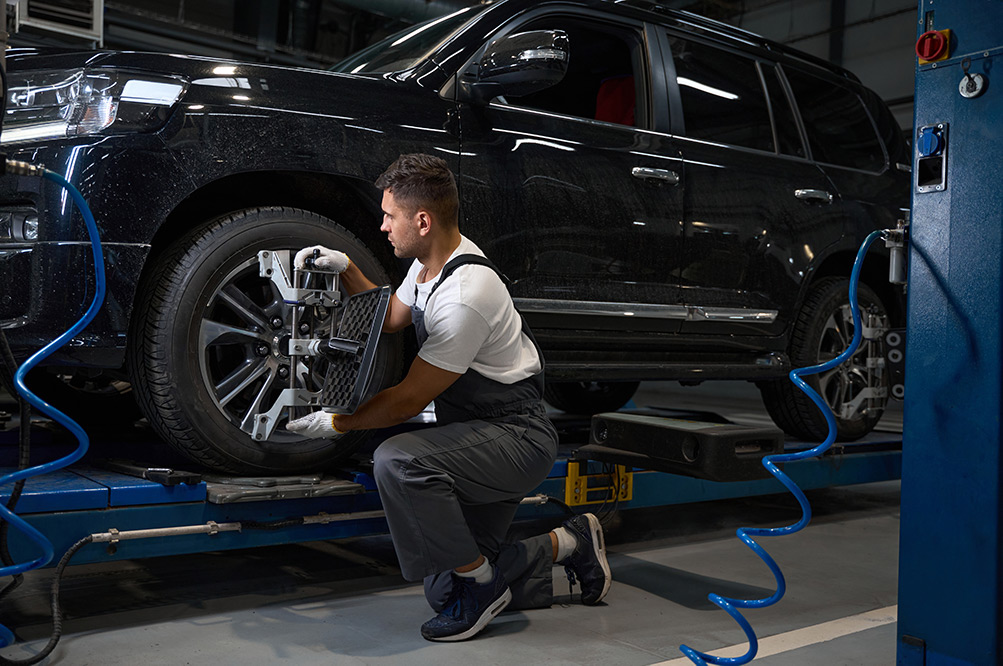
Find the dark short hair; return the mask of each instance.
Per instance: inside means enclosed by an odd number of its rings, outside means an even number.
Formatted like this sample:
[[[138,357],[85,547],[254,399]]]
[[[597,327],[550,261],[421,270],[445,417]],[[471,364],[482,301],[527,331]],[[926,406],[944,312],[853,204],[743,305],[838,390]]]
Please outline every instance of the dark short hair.
[[[375,186],[392,194],[397,202],[411,214],[422,208],[427,210],[446,225],[456,225],[458,221],[458,193],[455,179],[445,160],[439,157],[426,154],[403,154],[389,166],[375,181]]]

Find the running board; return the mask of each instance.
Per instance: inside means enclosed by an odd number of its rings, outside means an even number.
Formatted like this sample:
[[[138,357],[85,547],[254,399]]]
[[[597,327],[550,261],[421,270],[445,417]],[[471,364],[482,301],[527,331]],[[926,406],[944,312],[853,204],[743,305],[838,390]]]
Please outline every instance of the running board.
[[[602,413],[592,417],[589,444],[578,449],[574,455],[576,459],[612,463],[650,470],[667,472],[714,481],[745,481],[769,478],[769,473],[761,464],[762,456],[784,452],[784,436],[782,431],[775,428],[701,422],[644,415],[617,413]]]

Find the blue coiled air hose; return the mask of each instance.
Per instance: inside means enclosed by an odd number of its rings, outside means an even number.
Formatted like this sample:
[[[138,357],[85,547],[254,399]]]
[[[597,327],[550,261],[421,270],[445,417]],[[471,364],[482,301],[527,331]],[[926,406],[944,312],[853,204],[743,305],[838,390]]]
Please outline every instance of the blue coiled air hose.
[[[749,651],[743,656],[730,658],[718,657],[697,651],[686,645],[680,645],[680,651],[695,664],[702,666],[709,664],[747,664],[756,656],[758,649],[758,640],[752,627],[738,609],[743,608],[763,608],[778,602],[784,595],[786,588],[784,577],[779,567],[773,559],[752,537],[757,536],[782,536],[795,533],[807,526],[811,518],[811,509],[806,497],[799,487],[777,467],[777,463],[791,462],[821,455],[830,448],[836,438],[837,428],[834,414],[819,394],[806,384],[801,376],[821,373],[833,369],[851,358],[859,346],[862,336],[862,324],[857,295],[859,276],[865,256],[871,245],[884,232],[876,230],[867,236],[857,253],[851,274],[849,288],[849,299],[853,317],[854,334],[848,348],[835,358],[823,364],[792,370],[789,374],[791,381],[807,395],[823,413],[828,426],[828,434],[824,442],[812,449],[790,454],[777,454],[764,457],[762,463],[796,498],[802,510],[802,519],[795,524],[777,528],[739,528],[736,535],[765,562],[775,577],[778,591],[766,599],[747,600],[727,598],[711,593],[708,599],[724,610],[741,626],[749,642]]]
[[[17,369],[15,376],[15,387],[19,394],[32,405],[69,430],[79,441],[78,447],[70,454],[62,458],[0,477],[0,486],[61,469],[81,459],[89,447],[89,439],[82,427],[68,416],[29,390],[24,382],[25,377],[33,368],[79,333],[93,320],[103,303],[106,291],[106,284],[103,254],[96,222],[86,202],[78,189],[57,173],[27,164],[7,161],[7,171],[27,175],[39,175],[62,186],[70,195],[79,209],[84,219],[92,249],[95,271],[95,293],[89,308],[79,320],[61,335],[34,354]],[[0,503],[0,518],[22,532],[41,549],[42,555],[31,561],[0,568],[0,577],[17,575],[32,569],[44,566],[52,560],[54,554],[52,545],[43,534]],[[14,643],[13,633],[6,627],[0,624],[0,648]],[[29,428],[31,424],[21,423],[20,428]]]

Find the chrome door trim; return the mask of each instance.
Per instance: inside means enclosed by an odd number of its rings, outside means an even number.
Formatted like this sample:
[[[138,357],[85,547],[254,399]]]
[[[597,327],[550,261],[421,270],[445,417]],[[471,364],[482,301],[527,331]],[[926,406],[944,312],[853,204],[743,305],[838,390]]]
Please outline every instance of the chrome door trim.
[[[757,310],[753,309],[684,305],[628,303],[526,298],[513,298],[514,303],[518,310],[524,313],[534,313],[620,317],[627,317],[689,321],[738,321],[767,324],[775,321],[778,312],[774,310]]]

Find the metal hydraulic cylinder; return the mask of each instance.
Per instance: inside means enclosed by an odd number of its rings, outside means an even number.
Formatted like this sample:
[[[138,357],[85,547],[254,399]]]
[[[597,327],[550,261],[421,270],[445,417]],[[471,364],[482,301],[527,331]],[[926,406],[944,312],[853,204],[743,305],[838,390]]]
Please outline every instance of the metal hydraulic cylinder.
[[[909,241],[908,331],[906,352],[897,658],[899,665],[1002,664],[1001,629],[1003,625],[1003,534],[1001,530],[1003,455],[1001,448],[1001,291],[1003,287],[1003,191],[998,174],[1003,151],[1003,2],[982,0],[949,4],[924,0],[919,5],[917,54],[934,40],[946,47],[934,62],[918,59],[916,73],[912,216]],[[947,36],[945,43],[933,31]]]

